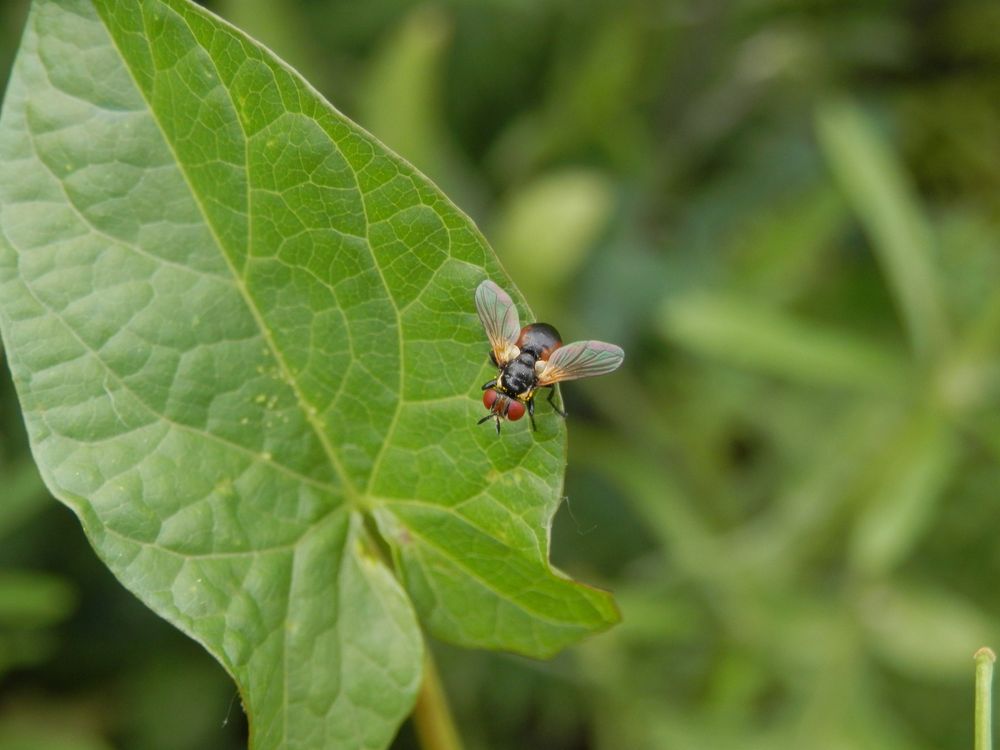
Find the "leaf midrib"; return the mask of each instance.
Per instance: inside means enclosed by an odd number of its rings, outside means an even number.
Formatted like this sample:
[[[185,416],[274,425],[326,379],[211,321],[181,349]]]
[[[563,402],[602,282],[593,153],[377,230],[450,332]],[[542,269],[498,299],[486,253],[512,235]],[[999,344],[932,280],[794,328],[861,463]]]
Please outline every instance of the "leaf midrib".
[[[318,415],[318,409],[311,409],[273,336],[271,331],[228,254],[204,205],[188,174],[185,164],[179,157],[157,113],[139,83],[128,61],[105,23],[105,31],[143,101],[178,169],[218,251],[233,278],[234,285],[258,327],[286,382],[292,390],[304,418],[316,435],[333,470],[340,480],[345,502],[356,510],[363,510],[361,496],[341,462],[333,445],[314,412]],[[373,463],[368,483],[370,487],[391,433],[394,429],[401,409],[403,352],[401,323],[399,313],[371,245],[369,216],[356,172],[345,159],[358,191],[365,214],[365,244],[395,314],[399,354],[396,410],[376,459]],[[249,172],[249,137],[231,92],[224,82],[213,57],[204,51],[215,72],[219,86],[223,89],[231,105],[233,114],[243,136],[245,160],[241,166],[246,182],[247,245],[249,249],[253,223],[250,219],[251,182]],[[282,742],[287,745],[288,737],[288,634],[287,630],[283,635],[282,656],[282,703],[280,715]],[[160,3],[182,23],[195,41],[197,36],[186,19],[168,5]],[[293,562],[288,586],[288,599],[285,605],[286,613],[290,612],[296,566]],[[144,31],[149,39],[146,14],[140,9]],[[299,546],[297,541],[292,550],[293,559]],[[299,79],[292,70],[293,80]],[[331,136],[330,143],[336,146]]]
[[[213,441],[227,448],[243,454],[256,463],[262,461],[260,454],[245,446],[209,431],[173,420],[150,404],[116,372],[109,365],[93,347],[85,341],[61,313],[42,300],[28,284],[24,284],[23,288],[33,301],[55,318],[78,344],[93,357],[111,379],[121,387],[122,391],[129,394],[151,415],[170,427]],[[339,487],[308,476],[281,462],[269,460],[266,465],[300,482],[334,495],[338,494]],[[11,248],[16,247],[0,228],[0,235]],[[142,429],[150,425],[146,424],[132,429]]]
[[[101,19],[110,41],[145,105],[175,163],[216,247],[232,277],[233,282],[282,373],[284,379],[292,390],[300,411],[316,435],[331,466],[340,480],[345,501],[356,510],[364,510],[363,494],[355,487],[332,442],[318,420],[318,408],[312,408],[301,389],[275,340],[272,332],[228,254],[212,220],[190,178],[184,161],[179,157],[156,111],[136,77],[128,59],[122,52],[102,15]],[[161,2],[162,6],[183,24],[213,67],[217,80],[217,85],[222,88],[231,104],[233,114],[243,136],[244,150],[244,162],[240,167],[246,181],[247,242],[249,247],[252,229],[250,205],[252,183],[247,166],[249,162],[249,137],[230,90],[225,84],[214,59],[197,41],[197,35],[186,18],[169,5]],[[346,159],[365,212],[366,244],[372,264],[378,273],[387,298],[395,313],[399,358],[397,396],[402,394],[403,351],[401,323],[398,311],[381,268],[371,247],[369,230],[371,225],[356,172]],[[379,451],[373,463],[364,495],[367,495],[400,413],[402,401],[396,398],[396,409]],[[147,23],[147,15],[140,9],[146,40],[150,33]],[[285,66],[297,82],[299,77],[293,70]],[[217,19],[232,29],[224,19]],[[331,136],[330,143],[336,146]]]

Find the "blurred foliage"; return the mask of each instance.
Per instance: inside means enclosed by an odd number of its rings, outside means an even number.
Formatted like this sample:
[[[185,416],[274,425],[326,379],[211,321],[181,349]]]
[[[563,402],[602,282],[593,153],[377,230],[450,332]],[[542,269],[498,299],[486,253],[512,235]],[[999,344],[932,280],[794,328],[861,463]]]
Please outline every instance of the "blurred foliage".
[[[480,223],[539,314],[570,338],[601,337],[626,347],[626,367],[613,376],[564,388],[571,421],[567,501],[552,532],[556,564],[616,591],[625,623],[548,664],[439,647],[440,668],[468,748],[741,748],[965,748],[971,745],[973,651],[1000,642],[1000,543],[1000,284],[1000,8],[994,0],[831,2],[816,0],[661,1],[641,0],[454,0],[435,3],[218,0],[211,6],[289,58],[338,107],[423,170]],[[95,560],[73,518],[45,495],[31,466],[11,389],[5,380],[0,400],[0,748],[239,747],[243,721],[224,673],[209,658],[136,604]],[[0,1],[0,64],[10,64],[25,3]],[[405,727],[396,746],[414,746]]]

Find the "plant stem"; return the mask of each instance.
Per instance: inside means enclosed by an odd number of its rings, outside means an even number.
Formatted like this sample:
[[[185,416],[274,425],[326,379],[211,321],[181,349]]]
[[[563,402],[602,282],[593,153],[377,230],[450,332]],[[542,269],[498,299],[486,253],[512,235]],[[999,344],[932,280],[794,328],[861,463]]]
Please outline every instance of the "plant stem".
[[[975,735],[974,746],[975,750],[992,750],[991,712],[992,704],[991,687],[994,663],[996,659],[994,652],[988,647],[982,647],[973,655],[976,663],[975,714]]]
[[[453,720],[443,688],[441,684],[433,658],[428,647],[425,659],[423,681],[412,716],[420,747],[424,750],[462,750],[462,745]]]

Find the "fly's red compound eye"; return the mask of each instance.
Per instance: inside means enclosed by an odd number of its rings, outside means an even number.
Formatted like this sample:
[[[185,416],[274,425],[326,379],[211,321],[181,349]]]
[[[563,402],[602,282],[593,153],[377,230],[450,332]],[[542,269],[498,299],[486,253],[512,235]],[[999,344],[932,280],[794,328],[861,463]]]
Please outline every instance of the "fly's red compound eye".
[[[525,412],[525,405],[519,401],[512,399],[509,404],[506,415],[509,420],[516,421],[523,417]]]
[[[489,389],[483,392],[483,401],[484,405],[488,410],[492,411],[495,403],[499,395],[494,389]]]

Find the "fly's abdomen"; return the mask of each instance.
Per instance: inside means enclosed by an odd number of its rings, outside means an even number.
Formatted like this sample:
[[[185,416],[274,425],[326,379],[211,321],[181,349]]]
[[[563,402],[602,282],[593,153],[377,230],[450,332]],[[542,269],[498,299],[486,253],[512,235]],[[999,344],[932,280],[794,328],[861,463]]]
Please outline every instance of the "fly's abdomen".
[[[533,323],[522,328],[517,344],[521,352],[530,352],[538,360],[546,360],[551,352],[562,345],[560,334],[553,326],[545,323]]]

